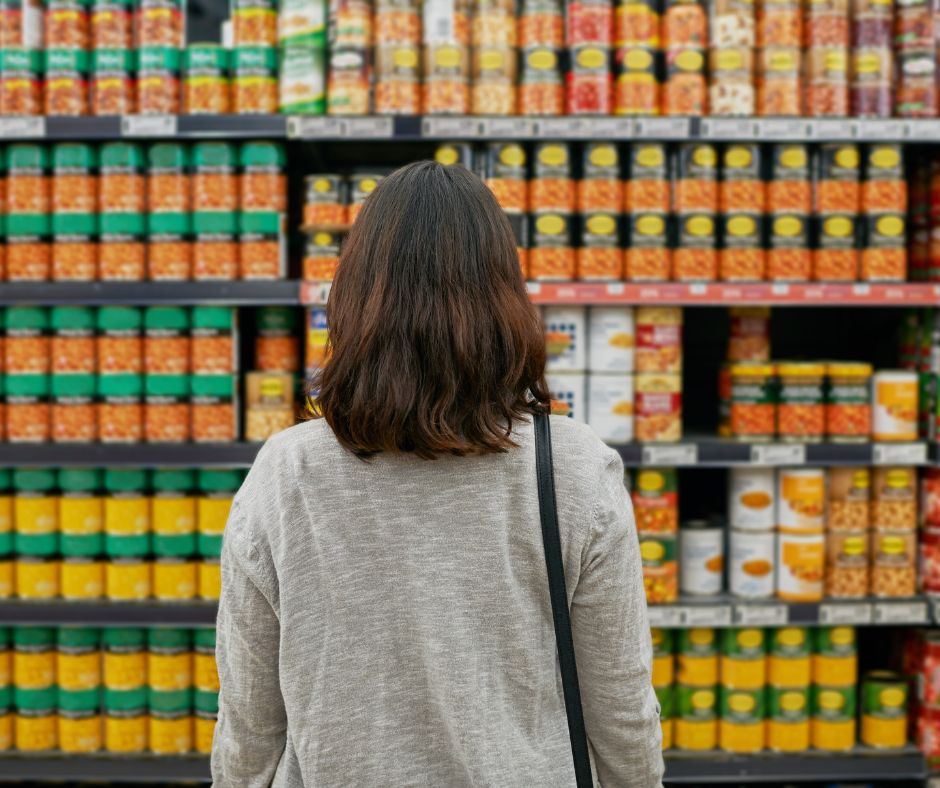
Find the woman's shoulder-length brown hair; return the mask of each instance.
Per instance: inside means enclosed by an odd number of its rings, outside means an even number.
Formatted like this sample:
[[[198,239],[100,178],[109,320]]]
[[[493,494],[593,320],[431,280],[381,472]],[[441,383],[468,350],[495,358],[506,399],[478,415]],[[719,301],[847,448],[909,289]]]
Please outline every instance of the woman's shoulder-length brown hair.
[[[545,348],[541,321],[526,292],[511,226],[490,190],[478,177],[461,167],[422,161],[399,169],[383,181],[368,198],[345,243],[328,303],[329,361],[313,380],[314,412],[325,419],[342,445],[363,457],[380,452],[410,452],[427,459],[442,453],[465,455],[503,451],[515,445],[510,434],[515,422],[550,404],[544,378]]]

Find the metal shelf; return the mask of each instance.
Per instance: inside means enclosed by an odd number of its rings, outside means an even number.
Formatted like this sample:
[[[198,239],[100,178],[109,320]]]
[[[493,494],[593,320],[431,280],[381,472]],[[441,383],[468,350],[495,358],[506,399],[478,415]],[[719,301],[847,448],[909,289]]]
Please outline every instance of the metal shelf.
[[[69,117],[51,116],[21,117],[0,117],[0,138],[4,141],[29,140],[68,140],[167,139],[223,138],[227,139],[282,138],[286,136],[287,116],[273,115],[200,115]]]
[[[206,783],[210,781],[209,759],[205,756],[134,756],[47,754],[38,755],[27,754],[5,753],[0,756],[0,782],[11,783],[56,781],[63,780],[69,782],[98,782],[103,781],[145,784],[186,783]]]
[[[0,443],[0,467],[109,467],[118,466],[141,467],[249,467],[260,449],[260,443],[205,444],[18,444]]]
[[[41,625],[45,626],[82,625],[97,627],[120,626],[162,626],[185,627],[212,626],[216,623],[217,603],[204,601],[182,602],[162,602],[48,601],[0,600],[0,624],[5,626],[18,625]]]
[[[109,304],[145,305],[154,304],[199,304],[206,303],[234,306],[257,305],[299,305],[299,283],[293,279],[276,281],[174,282],[83,282],[3,283],[0,287],[0,305],[28,304],[37,305],[62,305],[73,304],[94,306]]]

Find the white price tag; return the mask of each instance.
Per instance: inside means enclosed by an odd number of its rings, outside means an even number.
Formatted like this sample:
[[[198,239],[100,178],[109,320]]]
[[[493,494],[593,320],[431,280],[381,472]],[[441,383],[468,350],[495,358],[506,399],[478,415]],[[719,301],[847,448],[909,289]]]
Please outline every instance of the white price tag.
[[[422,120],[422,137],[433,138],[455,138],[459,139],[480,137],[481,125],[478,119],[466,117],[427,117]]]
[[[844,140],[848,140],[853,138],[853,128],[849,123],[843,120],[813,120],[814,132],[814,137],[818,140],[831,140],[835,141]]]
[[[763,139],[788,140],[800,141],[811,138],[813,129],[812,124],[802,119],[765,119],[757,122],[758,135]]]
[[[688,627],[730,627],[732,622],[732,609],[730,605],[703,605],[701,606],[689,606],[680,608],[682,625]]]
[[[690,295],[697,296],[705,296],[708,292],[708,285],[704,283],[693,283],[689,285],[689,291]]]
[[[874,604],[872,620],[876,624],[924,624],[928,622],[927,601],[915,601],[913,602],[878,602]]]
[[[771,291],[772,295],[777,296],[787,296],[790,291],[790,285],[785,283],[772,283],[771,286]]]
[[[642,118],[635,120],[634,133],[636,137],[650,139],[686,139],[690,137],[691,127],[689,119],[685,118]]]
[[[924,119],[908,120],[909,138],[915,140],[924,140],[933,141],[940,137],[940,121]]]
[[[702,138],[726,140],[749,140],[756,137],[756,127],[754,121],[746,118],[729,118],[719,119],[702,119],[701,130]]]
[[[872,606],[867,603],[850,603],[846,604],[821,604],[819,610],[819,623],[827,625],[862,625],[870,623],[872,619]]]
[[[629,118],[593,118],[584,120],[585,127],[590,139],[626,139],[634,135],[634,120]]]
[[[523,118],[508,118],[486,118],[481,121],[481,132],[483,136],[493,139],[521,139],[533,137],[533,121]]]
[[[800,465],[806,463],[806,447],[802,444],[758,444],[751,446],[750,463],[758,465]]]
[[[625,292],[625,285],[621,282],[616,283],[610,283],[606,285],[606,291],[608,295],[615,296],[622,296]]]
[[[547,139],[559,139],[578,138],[586,135],[583,119],[576,118],[547,118],[534,121],[534,132],[536,137]]]
[[[29,117],[6,117],[0,118],[0,138],[7,139],[32,138],[45,138],[46,132],[45,117],[37,116]]]
[[[910,129],[906,122],[897,120],[864,119],[857,121],[859,138],[865,140],[903,140]]]
[[[940,623],[940,596],[936,595],[931,595],[928,597],[930,606],[931,620],[934,624]]]
[[[872,460],[875,465],[922,465],[927,463],[927,445],[923,443],[904,443],[898,444],[878,443],[873,445],[872,454]]]
[[[698,447],[693,444],[665,444],[661,445],[644,445],[642,449],[642,465],[667,467],[693,465],[697,464],[698,458]]]
[[[782,626],[788,623],[788,609],[786,605],[778,604],[742,604],[734,606],[734,621],[735,625],[756,626]]]
[[[527,291],[529,295],[537,295],[541,293],[542,286],[540,282],[528,281],[526,284]]]
[[[300,139],[343,138],[345,129],[343,118],[335,117],[305,117],[294,116],[288,118],[287,129],[288,138]]]
[[[177,132],[177,117],[173,115],[129,115],[121,117],[121,132],[124,137],[156,137],[175,136]]]
[[[392,117],[362,117],[360,118],[348,118],[345,122],[346,137],[359,139],[386,139],[394,136],[394,123]]]
[[[650,626],[654,628],[676,628],[682,625],[681,609],[673,606],[663,605],[651,605],[647,607],[648,613],[648,618]]]

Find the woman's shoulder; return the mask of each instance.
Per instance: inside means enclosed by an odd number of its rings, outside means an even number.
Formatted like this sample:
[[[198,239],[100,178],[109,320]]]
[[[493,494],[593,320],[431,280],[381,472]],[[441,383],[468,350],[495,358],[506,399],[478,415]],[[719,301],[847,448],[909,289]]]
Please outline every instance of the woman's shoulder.
[[[553,460],[579,464],[587,463],[591,465],[597,464],[603,467],[619,459],[617,452],[602,441],[594,430],[588,425],[563,416],[551,416],[551,424]]]

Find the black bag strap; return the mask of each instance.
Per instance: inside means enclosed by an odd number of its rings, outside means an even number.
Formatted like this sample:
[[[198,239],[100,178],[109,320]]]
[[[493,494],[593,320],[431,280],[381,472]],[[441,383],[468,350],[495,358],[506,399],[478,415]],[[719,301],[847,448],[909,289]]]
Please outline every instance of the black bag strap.
[[[554,625],[577,788],[592,788],[593,782],[579,686],[567,598],[554,485],[550,422],[548,414],[538,413],[534,418],[537,481],[541,526]]]

